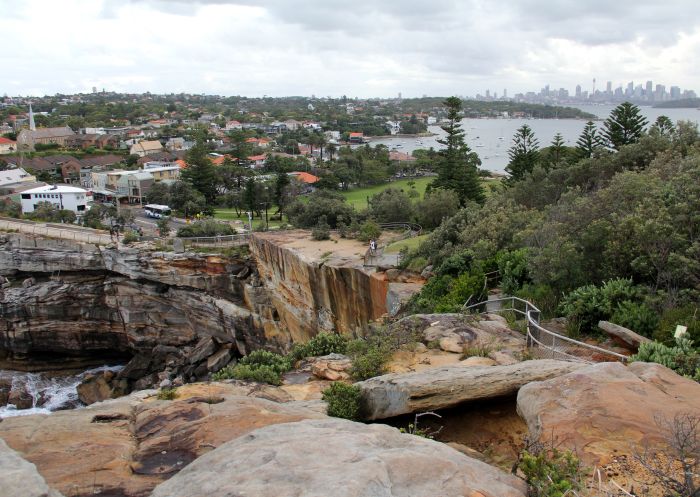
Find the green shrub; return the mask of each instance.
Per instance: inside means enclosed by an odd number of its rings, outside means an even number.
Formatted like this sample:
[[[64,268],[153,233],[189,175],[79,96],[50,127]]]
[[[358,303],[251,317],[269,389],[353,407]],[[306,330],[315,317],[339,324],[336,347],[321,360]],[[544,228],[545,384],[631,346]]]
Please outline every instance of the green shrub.
[[[562,497],[566,495],[575,495],[575,492],[582,488],[580,460],[570,451],[560,451],[554,448],[550,450],[543,450],[536,454],[525,451],[522,456],[519,466],[532,490],[532,494],[538,497]]]
[[[655,340],[663,343],[673,345],[675,342],[674,335],[677,325],[687,326],[687,333],[686,337],[694,341],[694,343],[700,343],[700,307],[696,304],[692,304],[670,309],[663,312],[657,329],[653,335]]]
[[[352,360],[352,366],[350,370],[350,374],[354,380],[359,381],[365,380],[373,377],[382,375],[385,371],[385,364],[388,358],[386,352],[378,349],[369,349],[364,353],[355,355]]]
[[[291,367],[290,360],[286,357],[264,350],[256,350],[241,359],[237,365],[224,367],[218,372],[211,376],[214,381],[220,381],[226,379],[236,379],[253,381],[275,385],[280,385],[282,380],[282,374],[288,371]]]
[[[700,382],[700,353],[697,349],[693,347],[693,341],[685,337],[680,337],[675,340],[675,346],[671,347],[658,342],[650,342],[641,344],[637,353],[630,358],[631,361],[654,362],[665,366],[681,375],[686,376]]]
[[[612,316],[611,320],[614,323],[627,328],[645,337],[651,337],[653,333],[658,327],[659,319],[658,314],[644,304],[627,301],[619,303]]]
[[[230,376],[226,376],[234,379],[252,381],[274,385],[281,385],[281,373],[271,366],[265,365],[254,366],[243,364],[236,364],[230,371]],[[214,375],[213,379],[218,380],[227,378],[225,377],[217,377]]]
[[[527,268],[527,249],[520,249],[513,251],[508,251],[500,252],[496,257],[501,279],[500,285],[503,292],[508,295],[514,295],[525,283],[529,281],[529,274]]]
[[[464,348],[460,361],[466,359],[470,357],[485,357],[483,358],[489,357],[489,354],[493,351],[491,347],[487,345],[476,345],[478,346],[468,347]]]
[[[174,400],[177,396],[177,388],[173,387],[164,387],[159,390],[157,397],[160,400]]]
[[[357,239],[363,242],[368,242],[372,239],[378,239],[381,234],[381,229],[377,223],[371,220],[367,220],[366,222],[361,225],[359,232],[357,236]]]
[[[464,273],[455,278],[446,274],[439,276],[433,276],[423,287],[420,292],[412,297],[408,305],[412,313],[447,313],[460,311],[465,302],[471,298],[470,302],[475,303],[485,299],[484,274],[477,270],[473,272]]]
[[[122,242],[127,245],[138,241],[139,237],[137,233],[131,230],[127,230],[126,232],[125,230],[122,240]]]
[[[340,382],[335,382],[322,392],[322,398],[328,405],[328,415],[331,416],[351,420],[359,420],[361,391],[359,387]]]
[[[322,356],[334,353],[345,354],[348,341],[344,336],[335,333],[325,332],[320,332],[306,343],[302,344],[295,344],[290,354],[291,359],[295,362],[306,357],[315,357]]]
[[[600,320],[609,320],[619,304],[625,301],[635,302],[640,299],[640,291],[632,285],[631,280],[621,279],[606,281],[602,286],[588,285],[577,288],[563,298],[559,306],[559,312],[566,316],[572,329],[578,329],[582,334],[589,335],[599,334],[597,325]]]
[[[330,227],[326,220],[326,216],[321,216],[319,219],[317,224],[313,227],[312,232],[312,238],[317,241],[326,240],[330,239]]]
[[[522,298],[531,302],[540,309],[544,316],[545,317],[553,317],[556,313],[559,299],[554,290],[550,286],[543,284],[525,284],[520,290],[515,293],[515,296]]]
[[[411,259],[407,266],[408,270],[419,273],[428,265],[428,261],[423,257],[419,256]]]
[[[204,219],[206,220],[197,221],[178,229],[177,234],[178,237],[200,237],[223,236],[231,235],[235,234],[235,231],[229,224],[220,222],[213,219]]]

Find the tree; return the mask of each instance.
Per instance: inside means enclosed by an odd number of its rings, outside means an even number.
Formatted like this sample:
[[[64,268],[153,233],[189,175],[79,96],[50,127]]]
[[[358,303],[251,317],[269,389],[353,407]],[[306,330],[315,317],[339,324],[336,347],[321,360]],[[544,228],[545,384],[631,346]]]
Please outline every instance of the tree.
[[[601,149],[604,145],[603,140],[599,134],[595,125],[592,121],[588,121],[585,126],[577,142],[577,146],[576,147],[579,153],[582,158],[592,158],[596,150]]]
[[[243,204],[247,211],[254,213],[258,210],[258,199],[256,186],[254,177],[251,177],[246,180],[245,189],[243,195]]]
[[[485,199],[483,189],[479,181],[478,168],[481,164],[479,157],[466,144],[464,138],[465,134],[460,125],[461,121],[460,112],[463,104],[459,98],[454,96],[446,99],[443,103],[447,108],[447,115],[448,123],[441,128],[448,134],[445,138],[437,141],[446,147],[439,152],[438,177],[430,184],[431,188],[441,188],[454,190],[457,194],[462,205],[471,200],[482,204]]]
[[[550,147],[552,151],[555,165],[559,163],[562,158],[562,154],[564,149],[564,141],[561,133],[557,132],[554,137]]]
[[[661,114],[656,120],[652,128],[658,132],[662,136],[669,136],[673,134],[675,130],[673,123],[667,116]]]
[[[610,115],[605,121],[603,135],[607,141],[607,145],[615,150],[619,150],[622,146],[637,142],[641,137],[648,122],[641,114],[639,107],[628,102],[624,102],[611,111]]]
[[[443,219],[453,216],[459,210],[459,199],[454,191],[438,189],[434,189],[426,194],[424,200],[419,203],[416,210],[419,224],[426,230],[430,230],[439,226]]]
[[[337,151],[337,146],[333,143],[329,143],[326,148],[327,151],[329,155],[331,163],[333,161],[334,155]]]
[[[170,225],[170,221],[169,217],[163,217],[157,221],[157,226],[159,234],[162,237],[167,237],[170,233],[171,229]]]
[[[288,175],[284,172],[279,172],[276,177],[274,191],[274,201],[278,207],[278,212],[282,212],[284,209],[286,201],[285,196],[285,191],[286,187],[290,184],[290,180]]]
[[[369,212],[372,218],[382,223],[401,222],[411,221],[413,217],[413,213],[414,209],[410,199],[406,193],[394,188],[387,188],[387,189],[371,197],[369,201]]]
[[[530,127],[525,123],[516,132],[513,138],[513,144],[508,152],[509,158],[509,163],[505,171],[510,174],[509,182],[514,182],[521,181],[532,172],[539,159],[539,143]]]
[[[189,150],[186,161],[189,166],[181,172],[182,179],[188,182],[198,191],[203,195],[207,205],[213,204],[217,196],[217,172],[215,167],[207,156],[207,152],[203,142],[199,140],[196,145]]]

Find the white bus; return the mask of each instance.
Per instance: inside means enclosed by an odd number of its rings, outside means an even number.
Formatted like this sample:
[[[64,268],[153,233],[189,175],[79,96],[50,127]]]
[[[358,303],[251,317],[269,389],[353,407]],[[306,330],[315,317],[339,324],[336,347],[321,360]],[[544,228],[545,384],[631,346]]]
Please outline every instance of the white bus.
[[[149,204],[144,206],[145,216],[153,218],[160,219],[171,215],[171,209],[167,205]]]

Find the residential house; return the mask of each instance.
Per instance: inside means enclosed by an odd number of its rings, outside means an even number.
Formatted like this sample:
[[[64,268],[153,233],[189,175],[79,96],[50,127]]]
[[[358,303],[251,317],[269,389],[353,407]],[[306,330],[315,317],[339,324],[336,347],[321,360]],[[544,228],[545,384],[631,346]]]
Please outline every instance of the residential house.
[[[361,132],[351,132],[350,134],[349,132],[348,142],[352,144],[360,144],[364,142],[364,134]]]
[[[338,144],[341,136],[340,131],[336,131],[332,130],[333,131],[328,131],[324,132],[324,134],[329,143],[334,142],[332,143]]]
[[[151,141],[141,141],[132,146],[130,150],[130,154],[134,155],[138,155],[140,157],[145,157],[145,156],[160,152],[163,150],[162,144],[156,140]]]
[[[390,133],[392,135],[396,135],[400,133],[401,129],[401,123],[398,121],[386,121],[385,125]]]
[[[17,142],[4,137],[0,137],[0,155],[5,154],[9,154],[17,151]]]
[[[231,120],[226,123],[225,128],[226,131],[239,130],[240,130],[244,127],[242,125],[239,121],[235,120]]]
[[[319,177],[309,173],[305,172],[295,172],[286,173],[293,178],[301,184],[301,193],[304,194],[313,192],[315,189],[314,184],[319,181]]]
[[[70,210],[78,214],[83,214],[86,210],[87,203],[90,199],[90,193],[84,189],[71,186],[59,185],[47,185],[23,191],[20,195],[22,211],[24,213],[33,212],[39,203],[46,202],[53,204],[56,208]]]
[[[167,140],[165,144],[165,148],[169,151],[178,150],[186,150],[185,146],[186,142],[184,138],[180,137],[174,137]]]
[[[266,155],[262,154],[263,155],[259,155],[251,156],[247,157],[249,167],[253,168],[254,169],[258,169],[263,168],[266,164]]]
[[[417,159],[410,154],[397,151],[389,151],[389,160],[396,162],[415,162]]]
[[[117,182],[117,192],[120,198],[127,198],[128,203],[133,204],[141,204],[151,187],[155,181],[153,175],[147,171],[136,171],[131,174],[122,175]]]
[[[4,186],[18,183],[29,182],[36,182],[36,177],[30,174],[22,168],[18,168],[16,169],[9,169],[0,171],[0,186]]]
[[[66,145],[66,140],[75,135],[73,131],[69,126],[64,127],[44,128],[39,128],[35,130],[22,129],[17,138],[17,144],[24,150],[35,150],[36,144],[56,144],[62,147]]]
[[[299,129],[302,125],[302,123],[293,119],[289,119],[284,122],[288,131],[295,131]]]
[[[244,140],[249,144],[262,148],[269,148],[271,143],[271,140],[267,138],[259,138],[251,137]]]

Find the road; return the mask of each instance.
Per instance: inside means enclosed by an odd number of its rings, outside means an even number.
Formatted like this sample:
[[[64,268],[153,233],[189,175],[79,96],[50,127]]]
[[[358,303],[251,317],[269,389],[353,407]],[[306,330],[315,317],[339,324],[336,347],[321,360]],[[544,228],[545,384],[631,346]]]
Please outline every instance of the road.
[[[134,215],[134,222],[138,225],[143,228],[144,232],[150,234],[157,234],[157,219],[151,218],[146,216],[144,211],[141,207],[135,206],[120,206],[120,210],[130,210]],[[186,225],[187,224],[183,220],[176,218],[171,218],[170,223],[171,229],[176,230]]]

